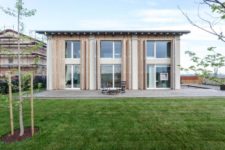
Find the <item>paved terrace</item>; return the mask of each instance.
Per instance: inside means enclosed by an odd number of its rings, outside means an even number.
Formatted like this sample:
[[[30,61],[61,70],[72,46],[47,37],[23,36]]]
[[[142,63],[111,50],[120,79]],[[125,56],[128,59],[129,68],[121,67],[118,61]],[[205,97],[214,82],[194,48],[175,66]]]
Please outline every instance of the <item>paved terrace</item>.
[[[153,97],[161,97],[165,98],[182,97],[225,97],[225,91],[221,91],[216,89],[205,89],[189,87],[183,87],[182,89],[178,90],[131,90],[127,90],[126,93],[122,94],[114,95],[106,95],[102,94],[100,90],[92,91],[71,90],[62,90],[46,91],[39,93],[35,94],[35,97],[38,98],[44,99],[45,98],[64,98],[68,99],[87,98],[95,98],[93,99],[100,98],[140,98],[144,97],[148,98]]]

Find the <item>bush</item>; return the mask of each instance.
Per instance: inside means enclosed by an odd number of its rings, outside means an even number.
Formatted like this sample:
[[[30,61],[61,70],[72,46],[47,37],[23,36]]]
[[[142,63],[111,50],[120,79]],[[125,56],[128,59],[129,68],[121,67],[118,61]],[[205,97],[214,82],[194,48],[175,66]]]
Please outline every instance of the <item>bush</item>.
[[[0,80],[0,94],[4,94],[8,93],[8,84],[6,80]]]
[[[34,89],[46,89],[46,76],[35,76],[34,79]]]
[[[46,87],[46,77],[44,76],[35,76],[34,79],[34,89],[45,89]],[[30,76],[28,75],[26,75],[22,77],[22,90],[24,91],[28,91],[30,88]],[[8,81],[5,79],[1,79],[0,82],[0,93],[3,94],[7,94],[8,92]],[[12,79],[12,92],[17,92],[19,91],[18,86],[18,76],[13,76]]]

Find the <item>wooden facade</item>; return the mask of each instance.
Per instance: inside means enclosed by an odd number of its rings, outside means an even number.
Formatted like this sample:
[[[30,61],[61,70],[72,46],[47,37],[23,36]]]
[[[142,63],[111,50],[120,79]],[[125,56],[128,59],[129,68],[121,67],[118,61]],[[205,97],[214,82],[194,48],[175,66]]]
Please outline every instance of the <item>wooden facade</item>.
[[[146,69],[148,64],[165,64],[171,66],[171,75],[170,73],[171,81],[171,89],[180,89],[180,73],[178,65],[180,64],[180,36],[183,34],[189,33],[188,31],[178,32],[139,32],[135,34],[135,32],[128,33],[126,32],[115,34],[117,32],[93,32],[95,33],[81,31],[77,32],[59,32],[41,31],[37,31],[37,33],[46,34],[48,38],[47,73],[48,90],[54,90],[65,89],[65,64],[80,64],[80,90],[97,90],[101,88],[101,81],[100,64],[121,64],[121,80],[126,81],[126,85],[127,89],[134,90],[143,90],[147,89],[147,74]],[[146,59],[146,41],[171,41],[171,57],[162,59],[152,59],[150,60]],[[110,40],[112,41],[117,40],[122,41],[122,53],[121,59],[117,61],[105,60],[100,58],[100,42],[104,40]],[[70,41],[80,41],[81,45],[80,50],[80,57],[79,61],[75,60],[69,60],[65,58],[65,42]]]

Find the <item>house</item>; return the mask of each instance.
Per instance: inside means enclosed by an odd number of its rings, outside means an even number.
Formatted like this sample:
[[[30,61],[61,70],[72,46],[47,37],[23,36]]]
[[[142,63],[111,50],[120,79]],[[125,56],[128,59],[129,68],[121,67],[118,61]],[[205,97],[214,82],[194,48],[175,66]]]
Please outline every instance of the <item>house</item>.
[[[21,37],[20,41],[21,53],[21,70],[24,71],[33,71],[35,75],[46,75],[46,44],[38,40],[26,35],[22,34],[19,36]],[[19,69],[18,68],[18,49],[17,51],[18,45],[18,35],[16,31],[9,29],[7,29],[0,32],[0,77],[4,77],[5,76],[7,72],[15,70]]]
[[[189,31],[36,31],[37,33],[46,35],[48,40],[47,47],[47,89],[50,90],[71,89],[92,90],[97,90],[107,86],[114,88],[120,87],[120,81],[126,81],[126,88],[131,90],[162,89],[180,89],[180,71],[179,67],[180,61],[180,36],[189,33]]]

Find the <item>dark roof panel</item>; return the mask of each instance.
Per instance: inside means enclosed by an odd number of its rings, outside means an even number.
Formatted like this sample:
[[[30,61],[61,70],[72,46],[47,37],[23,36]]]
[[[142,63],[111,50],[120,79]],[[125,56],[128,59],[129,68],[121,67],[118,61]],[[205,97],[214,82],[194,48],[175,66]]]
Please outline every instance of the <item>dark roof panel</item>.
[[[107,31],[101,30],[96,30],[98,31],[92,30],[81,30],[65,31],[61,30],[57,31],[58,30],[53,31],[43,30],[37,30],[36,33],[48,35],[178,35],[182,36],[181,35],[190,33],[190,31],[186,30],[180,30],[182,31],[176,30],[177,31],[169,30],[142,30],[144,31],[138,30],[137,31],[131,30],[105,30]]]

